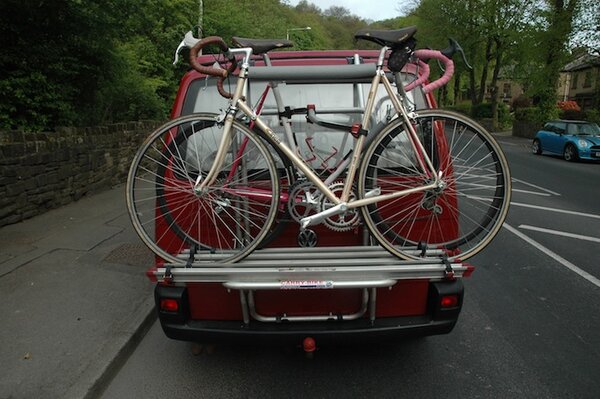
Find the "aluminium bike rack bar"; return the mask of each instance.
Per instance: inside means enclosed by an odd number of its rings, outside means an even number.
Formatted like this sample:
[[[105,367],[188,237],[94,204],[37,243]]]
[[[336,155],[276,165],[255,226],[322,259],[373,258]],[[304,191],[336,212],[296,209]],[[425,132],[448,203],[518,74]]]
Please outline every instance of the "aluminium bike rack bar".
[[[242,290],[273,289],[320,289],[343,288],[370,288],[392,286],[397,280],[416,279],[426,279],[439,281],[448,279],[450,269],[453,278],[460,278],[471,270],[469,266],[460,262],[448,262],[440,257],[426,257],[421,260],[400,260],[378,246],[355,246],[351,247],[277,248],[257,250],[238,263],[229,264],[216,262],[220,258],[210,254],[198,253],[188,267],[184,264],[167,264],[152,271],[157,281],[169,283],[220,282],[227,288]],[[183,253],[181,259],[189,259],[189,254]],[[439,251],[433,251],[426,254],[430,256]]]
[[[300,248],[296,247],[274,248],[268,248],[255,251],[241,262],[234,264],[238,267],[251,264],[257,261],[280,260],[284,257],[295,256],[289,261],[294,262],[294,259],[308,260],[321,259],[361,259],[361,260],[373,258],[382,259],[387,259],[391,262],[396,262],[401,260],[393,256],[379,246],[336,246],[334,247],[318,247]],[[213,254],[201,251],[195,254],[195,263],[200,264],[206,262],[217,262],[229,256],[226,251],[220,254]],[[431,261],[433,259],[438,259],[445,253],[441,250],[435,249],[428,249],[423,260]],[[189,250],[185,250],[177,256],[184,263],[189,257]],[[423,252],[415,247],[414,249],[407,249],[406,252],[413,255],[418,256]]]

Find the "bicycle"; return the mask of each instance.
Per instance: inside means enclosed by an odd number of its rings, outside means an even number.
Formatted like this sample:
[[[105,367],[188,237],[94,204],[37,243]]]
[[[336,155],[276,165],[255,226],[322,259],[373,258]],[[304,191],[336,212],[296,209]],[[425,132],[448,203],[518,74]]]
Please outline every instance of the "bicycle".
[[[407,111],[402,86],[397,84],[396,92],[383,67],[386,53],[391,50],[387,67],[396,76],[411,57],[440,59],[446,66],[445,76],[425,87],[429,91],[447,83],[453,72],[453,62],[438,51],[414,49],[414,27],[397,31],[365,31],[357,33],[356,38],[374,41],[382,46],[377,64],[370,64],[343,76],[350,80],[369,73],[372,77],[371,88],[361,123],[350,128],[356,139],[350,160],[335,184],[325,184],[310,167],[282,142],[245,101],[243,96],[248,76],[276,80],[292,76],[313,81],[323,75],[326,68],[292,67],[251,68],[248,63],[253,52],[265,52],[279,46],[279,41],[243,39],[246,47],[231,49],[218,37],[205,38],[193,47],[190,58],[195,69],[207,75],[219,77],[217,88],[222,96],[230,98],[230,105],[224,117],[197,114],[175,119],[153,133],[134,158],[127,183],[128,207],[135,229],[146,244],[161,258],[178,263],[183,261],[176,255],[184,250],[212,252],[218,262],[236,262],[254,250],[269,233],[276,218],[283,208],[279,202],[289,202],[290,194],[280,192],[280,179],[285,184],[298,175],[317,189],[300,194],[321,211],[300,218],[301,230],[326,220],[344,227],[356,225],[359,208],[365,224],[377,242],[399,258],[417,259],[423,256],[425,247],[436,248],[450,259],[466,259],[482,250],[497,233],[507,213],[510,200],[510,178],[507,163],[498,144],[480,125],[458,114],[437,110],[416,113]],[[369,127],[376,91],[381,83],[384,87],[397,115],[373,134]],[[197,52],[207,45],[217,45],[231,62],[228,69],[201,66],[195,62]],[[164,242],[164,237],[153,237],[150,224],[164,223],[178,234],[180,242],[175,244]],[[265,143],[277,150],[296,170],[284,172],[276,167]],[[234,93],[225,91],[223,81],[237,69],[237,54],[243,58]],[[252,130],[237,120],[238,112],[245,116],[258,128]],[[142,199],[145,190],[155,191],[157,195]],[[143,222],[140,216],[147,212],[153,216]]]

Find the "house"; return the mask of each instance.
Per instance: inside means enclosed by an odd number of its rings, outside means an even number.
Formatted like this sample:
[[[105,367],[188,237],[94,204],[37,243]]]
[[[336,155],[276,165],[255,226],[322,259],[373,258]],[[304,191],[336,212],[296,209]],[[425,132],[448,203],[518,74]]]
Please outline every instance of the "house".
[[[558,89],[558,101],[576,101],[582,110],[597,109],[600,107],[600,56],[585,54],[577,58],[565,66],[561,72],[561,76]]]
[[[523,94],[523,88],[521,84],[514,80],[507,78],[500,77],[497,82],[497,86],[499,91],[499,99],[503,102],[508,105],[512,104],[513,100]],[[491,93],[488,89],[488,94],[486,94],[486,98],[491,98]]]

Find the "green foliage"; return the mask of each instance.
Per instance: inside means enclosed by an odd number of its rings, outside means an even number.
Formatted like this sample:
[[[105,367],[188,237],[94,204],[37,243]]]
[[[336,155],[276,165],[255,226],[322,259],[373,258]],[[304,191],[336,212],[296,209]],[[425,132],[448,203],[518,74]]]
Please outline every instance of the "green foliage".
[[[444,107],[447,109],[464,114],[465,115],[470,116],[472,115],[471,110],[472,106],[471,103],[465,102],[464,102],[450,106]]]
[[[600,111],[598,110],[590,110],[586,111],[586,116],[585,120],[599,124],[600,124]]]
[[[482,103],[474,105],[471,110],[471,115],[476,119],[493,118],[493,107],[491,103]],[[512,117],[510,114],[508,106],[502,103],[497,103],[498,111],[498,127],[506,127],[510,126],[512,121]]]
[[[28,130],[50,129],[62,125],[92,124],[145,117],[166,117],[169,100],[173,98],[176,87],[175,73],[169,62],[175,45],[192,24],[187,17],[188,11],[195,1],[183,0],[162,1],[158,0],[89,0],[84,2],[76,0],[56,0],[49,2],[26,0],[4,0],[0,5],[0,42],[3,50],[0,54],[0,85],[3,95],[0,99],[0,129],[18,128]]]
[[[189,65],[184,61],[174,68],[171,64],[174,49],[181,39],[198,21],[198,1],[192,0],[2,0],[0,12],[0,129],[17,128],[28,130],[51,129],[61,125],[83,125],[127,120],[166,117],[175,94],[179,79]],[[497,73],[505,63],[513,63],[510,77],[521,80],[545,120],[556,114],[553,80],[559,67],[564,64],[565,46],[573,20],[574,10],[597,10],[583,5],[596,4],[591,0],[565,0],[560,2],[535,0],[423,0],[414,2],[415,8],[406,16],[373,23],[374,28],[395,29],[412,25],[418,26],[418,47],[441,48],[447,46],[447,37],[453,37],[461,43],[475,69],[472,73],[466,70],[462,62],[456,62],[458,83],[447,85],[445,98],[452,103],[461,101],[460,94],[470,92],[475,103],[483,102],[485,85],[497,78]],[[312,2],[301,0],[296,7],[279,0],[203,0],[202,36],[219,35],[229,42],[232,36],[260,38],[285,38],[288,33],[296,49],[330,49],[375,48],[370,42],[354,42],[353,33],[369,24],[343,7],[335,6],[323,10]],[[473,108],[474,114],[490,114],[491,107],[485,104]],[[499,104],[499,121],[507,120],[505,107]],[[432,63],[432,79],[440,73]],[[457,105],[456,110],[469,112],[464,105]],[[312,27],[309,31],[292,30],[304,26]]]
[[[488,119],[492,119],[493,116],[492,103],[484,103],[473,105],[468,102],[463,102],[456,105],[443,107],[466,115],[472,117],[477,120]],[[498,126],[504,128],[509,127],[512,123],[512,117],[509,111],[509,107],[502,103],[498,103]]]
[[[472,116],[476,118],[492,118],[492,103],[482,103],[472,106]],[[508,108],[503,104],[498,104],[498,109],[499,115],[508,113]]]
[[[553,110],[542,109],[538,107],[529,107],[527,108],[520,108],[516,110],[514,116],[517,121],[529,122],[538,126],[543,126],[547,121],[559,118],[558,108],[555,107]]]
[[[4,0],[0,5],[0,72],[0,86],[3,94],[0,98],[0,128],[44,129],[61,124],[75,123],[80,120],[79,107],[88,106],[93,102],[94,93],[98,86],[98,77],[102,76],[106,59],[110,57],[110,52],[102,43],[111,27],[106,21],[106,15],[99,1],[91,1],[84,6],[81,2],[58,0],[48,3],[29,0]]]
[[[3,0],[0,4],[0,79],[0,129],[17,128],[27,130],[53,129],[62,125],[85,125],[145,118],[165,118],[175,95],[179,79],[188,66],[184,60],[175,69],[171,64],[174,50],[184,34],[198,22],[199,3],[195,0],[55,0],[51,2],[35,0]],[[330,49],[355,47],[352,33],[368,24],[342,7],[333,7],[325,11],[305,1],[293,7],[278,0],[204,0],[202,36],[219,35],[229,42],[232,36],[259,38],[285,38],[289,29],[310,26],[311,31],[289,31],[290,39],[295,42],[295,49]]]
[[[586,113],[581,111],[570,109],[568,110],[560,110],[559,112],[559,116],[561,119],[570,120],[585,120],[586,118]]]

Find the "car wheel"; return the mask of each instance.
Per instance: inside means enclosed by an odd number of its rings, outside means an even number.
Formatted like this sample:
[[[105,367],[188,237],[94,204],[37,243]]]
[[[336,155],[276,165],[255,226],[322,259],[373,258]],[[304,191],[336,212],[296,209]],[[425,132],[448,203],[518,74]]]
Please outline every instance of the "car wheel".
[[[534,139],[533,141],[532,148],[532,152],[537,155],[540,155],[542,152],[542,147],[539,139]]]
[[[574,145],[570,144],[566,144],[568,145],[565,147],[563,155],[565,160],[572,162],[574,162],[578,160],[579,156],[578,157],[578,152]]]

